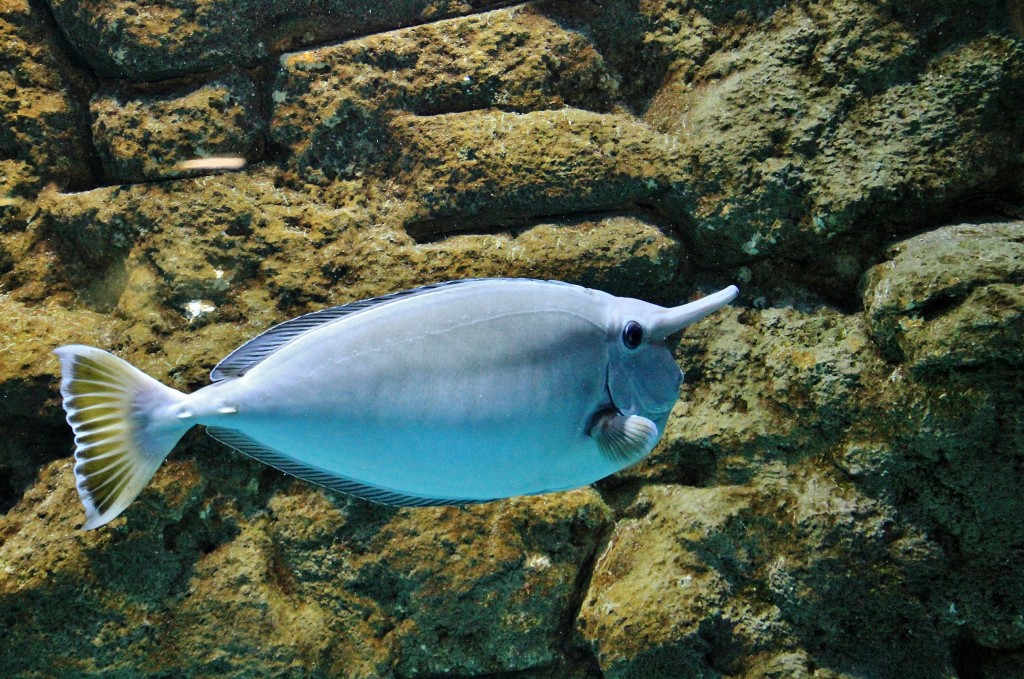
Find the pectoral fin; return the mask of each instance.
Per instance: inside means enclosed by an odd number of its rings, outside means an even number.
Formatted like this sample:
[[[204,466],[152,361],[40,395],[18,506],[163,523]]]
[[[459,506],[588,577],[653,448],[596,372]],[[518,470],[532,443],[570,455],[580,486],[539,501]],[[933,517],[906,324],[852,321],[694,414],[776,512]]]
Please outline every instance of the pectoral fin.
[[[650,452],[658,441],[659,433],[656,424],[647,418],[635,415],[626,416],[614,411],[601,412],[594,418],[588,433],[597,441],[600,452],[609,459],[627,465],[634,463]]]

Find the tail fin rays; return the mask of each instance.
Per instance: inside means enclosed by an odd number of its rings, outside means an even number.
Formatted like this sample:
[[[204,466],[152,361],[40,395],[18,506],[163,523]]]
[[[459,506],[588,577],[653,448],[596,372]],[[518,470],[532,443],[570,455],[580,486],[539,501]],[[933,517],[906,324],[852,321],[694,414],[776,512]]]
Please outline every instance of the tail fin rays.
[[[102,526],[120,514],[139,493],[190,425],[168,418],[166,409],[185,398],[183,394],[161,384],[124,361],[104,351],[81,345],[69,345],[54,350],[62,366],[61,389],[67,421],[74,431],[76,444],[74,472],[78,491],[86,513],[85,530]]]

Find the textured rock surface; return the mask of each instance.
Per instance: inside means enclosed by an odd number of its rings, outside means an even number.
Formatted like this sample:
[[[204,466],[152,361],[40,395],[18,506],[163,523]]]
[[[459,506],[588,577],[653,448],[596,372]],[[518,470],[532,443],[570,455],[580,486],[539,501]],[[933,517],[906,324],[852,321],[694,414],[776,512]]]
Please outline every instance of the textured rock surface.
[[[108,178],[118,182],[135,182],[181,176],[187,173],[175,167],[178,162],[207,157],[240,157],[256,161],[262,150],[262,123],[257,92],[253,82],[241,73],[232,73],[225,77],[182,92],[154,97],[133,97],[131,89],[104,88],[91,98],[90,108],[93,119],[93,138]]]
[[[55,305],[29,307],[5,296],[0,296],[0,346],[3,356],[0,366],[0,428],[5,434],[0,441],[0,510],[7,511],[33,482],[37,470],[43,463],[66,455],[67,433],[63,424],[58,394],[53,393],[53,377],[56,359],[49,351],[56,345],[76,341],[82,341],[101,344],[112,341],[112,335],[106,330],[104,317],[93,312],[71,310]],[[36,422],[36,426],[24,426],[28,422]]]
[[[1011,677],[1024,668],[1023,494],[1024,332],[1024,50],[1018,2],[605,0],[512,6],[502,1],[319,2],[184,1],[160,4],[0,0],[0,509],[0,666],[8,676],[252,676],[606,678],[617,677]],[[646,461],[589,489],[459,509],[397,510],[318,490],[236,455],[197,433],[189,434],[133,506],[109,527],[83,534],[69,457],[72,445],[58,402],[54,345],[78,341],[109,348],[176,389],[197,389],[223,354],[274,323],[306,311],[439,280],[482,276],[555,278],[666,304],[736,281],[744,293],[737,304],[686,331],[675,352],[688,377],[661,444]],[[189,157],[239,154],[250,161],[243,171],[183,178],[172,166]]]
[[[676,135],[687,149],[687,166],[693,168],[693,191],[682,196],[680,208],[695,221],[693,235],[702,249],[713,251],[727,262],[754,262],[755,283],[770,284],[779,261],[816,262],[811,276],[833,276],[833,281],[814,281],[833,297],[855,282],[862,267],[855,258],[871,253],[857,244],[916,226],[920,217],[1019,170],[1024,134],[1019,119],[1009,114],[1024,93],[1024,58],[1019,41],[965,31],[951,41],[939,28],[914,32],[907,24],[927,17],[907,17],[898,11],[899,3],[826,2],[782,7],[760,23],[730,36],[716,36],[707,24],[711,8],[690,11],[704,31],[681,31],[670,43],[674,60],[667,83],[653,98],[644,118],[658,129]],[[940,40],[944,49],[932,51],[927,42]],[[720,41],[726,43],[710,53],[708,47]]]
[[[648,486],[619,523],[599,561],[580,615],[581,633],[592,642],[606,677],[709,676],[814,676],[814,668],[826,668],[824,676],[956,676],[930,610],[920,601],[936,572],[933,546],[898,522],[890,509],[859,494],[854,487],[798,465],[789,468],[764,466],[766,474],[744,486],[698,488]],[[863,558],[855,565],[844,558],[853,549]],[[829,628],[844,630],[838,638]]]
[[[38,484],[4,520],[0,557],[7,571],[0,581],[0,626],[13,631],[0,654],[6,672],[19,675],[43,668],[69,673],[128,668],[177,674],[249,676],[298,672],[355,677],[408,676],[439,673],[480,674],[556,665],[564,648],[557,633],[571,616],[582,565],[591,559],[610,512],[593,490],[579,490],[554,498],[533,498],[469,509],[401,510],[333,497],[275,474],[261,474],[254,465],[213,455],[207,460],[172,461],[133,514],[104,532],[81,533],[69,464],[60,460],[43,470]],[[41,520],[61,527],[40,541],[29,526]],[[49,611],[46,600],[65,597],[74,602]],[[216,489],[224,483],[240,488],[228,498]]]
[[[157,6],[135,0],[107,3],[54,0],[49,4],[71,43],[101,77],[135,80],[152,80],[256,63],[295,44],[315,44],[328,40],[381,31],[501,4],[492,0],[449,2],[445,0],[405,0],[384,4],[370,0],[175,0]]]
[[[1021,314],[1024,285],[1024,222],[1000,224],[966,225],[937,229],[894,246],[889,252],[890,261],[871,270],[866,279],[865,305],[874,338],[887,353],[908,363],[911,368],[923,374],[936,369],[995,368],[1020,368],[1024,363],[1021,345],[1015,341],[1024,331]]]
[[[401,118],[391,126],[402,148],[409,149],[402,175],[423,206],[406,227],[415,235],[474,225],[499,225],[513,218],[528,219],[543,216],[628,208],[648,202],[679,180],[670,160],[674,142],[626,116],[606,115],[571,109],[522,114],[501,112],[456,114],[427,118]]]
[[[349,176],[405,158],[407,152],[387,124],[399,111],[424,116],[494,108],[519,111],[573,107],[607,110],[612,103],[617,81],[604,66],[602,58],[587,40],[528,9],[514,8],[377,35],[326,47],[282,56],[280,73],[272,95],[275,104],[272,131],[273,139],[291,150],[291,161],[300,171],[313,176]],[[485,124],[485,116],[469,119]]]
[[[4,0],[0,5],[0,35],[3,39],[2,68],[0,72],[0,192],[0,197],[25,197],[49,180],[68,188],[86,187],[94,181],[88,158],[87,116],[82,100],[93,83],[87,75],[72,67],[63,53],[45,13],[27,0]],[[20,177],[23,168],[29,170],[34,177]]]

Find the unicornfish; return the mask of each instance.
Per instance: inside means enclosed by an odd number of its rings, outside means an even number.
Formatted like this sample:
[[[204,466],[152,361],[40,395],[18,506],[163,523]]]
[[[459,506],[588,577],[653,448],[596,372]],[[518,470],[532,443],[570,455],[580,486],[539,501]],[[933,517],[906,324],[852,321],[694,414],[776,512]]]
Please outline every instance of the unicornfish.
[[[200,423],[213,438],[254,458],[304,480],[376,502],[402,506],[464,505],[514,496],[565,490],[592,483],[644,458],[659,441],[683,378],[665,339],[732,301],[739,291],[734,285],[674,309],[561,282],[520,279],[477,279],[430,285],[310,313],[277,325],[239,347],[212,369],[211,384],[188,395],[168,387],[106,351],[82,345],[58,347],[63,405],[76,442],[74,476],[86,516],[83,529],[100,527],[120,514],[139,493],[185,432]]]

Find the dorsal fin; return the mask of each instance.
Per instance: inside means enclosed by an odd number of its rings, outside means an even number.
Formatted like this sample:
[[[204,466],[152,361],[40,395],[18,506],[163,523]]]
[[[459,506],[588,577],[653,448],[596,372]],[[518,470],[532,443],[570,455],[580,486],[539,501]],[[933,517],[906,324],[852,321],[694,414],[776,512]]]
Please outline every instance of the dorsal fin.
[[[219,362],[211,372],[210,378],[214,382],[241,376],[261,361],[298,337],[316,328],[341,318],[401,299],[430,292],[454,285],[501,279],[464,279],[432,284],[368,299],[309,313],[284,322],[273,327],[242,345]]]

